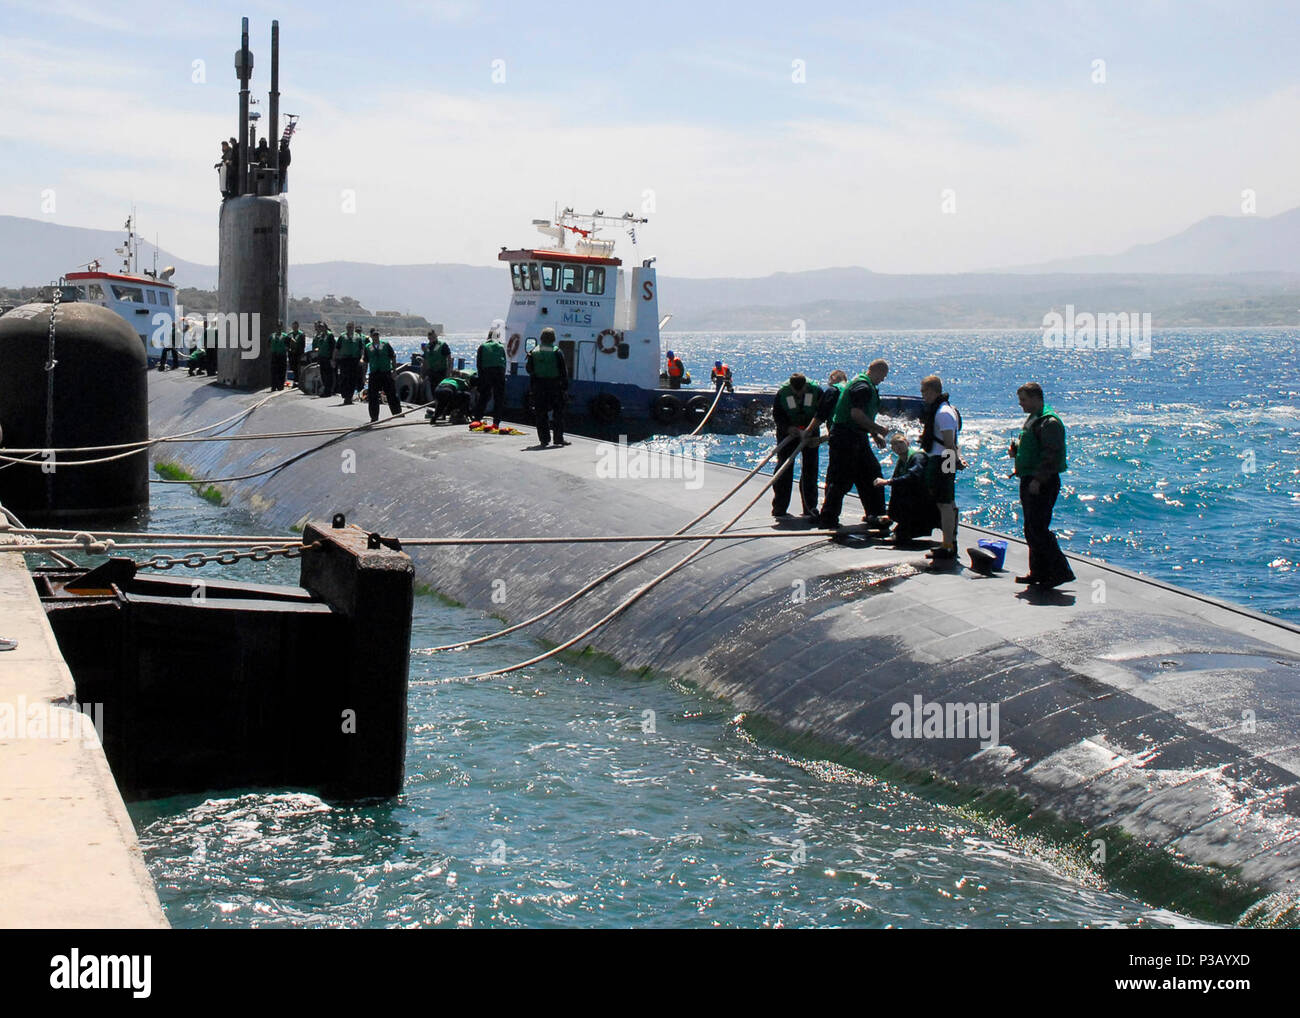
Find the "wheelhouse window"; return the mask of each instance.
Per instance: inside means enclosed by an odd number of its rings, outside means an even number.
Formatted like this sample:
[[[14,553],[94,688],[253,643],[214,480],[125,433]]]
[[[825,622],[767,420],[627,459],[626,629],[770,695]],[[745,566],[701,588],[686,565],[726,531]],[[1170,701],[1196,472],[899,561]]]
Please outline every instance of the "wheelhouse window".
[[[89,299],[102,300],[106,298],[101,284],[96,282],[88,284],[87,291],[87,295]]]
[[[170,306],[169,295],[166,291],[159,291],[159,303],[164,306]]]
[[[512,284],[515,291],[533,291],[541,289],[541,277],[536,263],[511,263]]]
[[[540,269],[543,288],[548,291],[555,291],[559,285],[559,265],[556,263],[542,263]]]
[[[142,288],[117,285],[111,285],[111,288],[117,300],[124,302],[144,304],[145,300]]]
[[[566,293],[581,293],[583,284],[583,266],[564,265],[561,274],[561,290]]]
[[[586,270],[586,294],[591,295],[603,295],[605,291],[606,279],[606,271],[604,266],[588,266]]]
[[[156,291],[150,290],[146,291],[147,295],[148,303],[153,304],[157,303]]]

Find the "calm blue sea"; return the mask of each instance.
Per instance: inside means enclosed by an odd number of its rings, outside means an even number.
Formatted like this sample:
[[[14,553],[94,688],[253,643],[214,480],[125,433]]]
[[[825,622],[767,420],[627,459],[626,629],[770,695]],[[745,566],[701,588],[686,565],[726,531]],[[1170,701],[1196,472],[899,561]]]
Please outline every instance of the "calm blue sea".
[[[381,805],[338,804],[295,790],[246,790],[133,804],[131,810],[169,919],[176,926],[624,926],[628,925],[1081,926],[1181,925],[1185,920],[1108,888],[1079,853],[943,806],[869,775],[789,754],[760,740],[725,706],[674,682],[592,670],[555,660],[496,683],[413,685],[406,791]],[[893,365],[886,391],[914,392],[925,373],[941,373],[965,419],[959,501],[967,521],[1014,531],[1019,526],[1004,448],[1022,419],[1013,392],[1023,380],[1039,380],[1069,427],[1070,473],[1057,518],[1067,547],[1293,620],[1300,620],[1295,523],[1300,515],[1300,421],[1295,330],[1225,331],[1156,331],[1150,360],[1133,360],[1126,351],[1051,351],[1036,332],[826,334],[800,344],[773,334],[672,335],[671,342],[693,368],[724,357],[742,384],[774,385],[795,369],[821,379],[835,366],[854,372],[879,355]],[[152,527],[261,533],[239,509],[210,506],[182,486],[155,486]],[[500,627],[483,613],[418,596],[413,647],[452,642]],[[435,679],[524,659],[538,648],[520,634],[460,655],[412,656],[412,679]],[[766,438],[717,436],[706,439],[711,459],[752,464],[770,448]],[[279,562],[234,567],[228,576],[294,583],[295,566]],[[452,337],[456,353],[471,352],[478,337]],[[642,730],[647,710],[655,711],[655,732]]]

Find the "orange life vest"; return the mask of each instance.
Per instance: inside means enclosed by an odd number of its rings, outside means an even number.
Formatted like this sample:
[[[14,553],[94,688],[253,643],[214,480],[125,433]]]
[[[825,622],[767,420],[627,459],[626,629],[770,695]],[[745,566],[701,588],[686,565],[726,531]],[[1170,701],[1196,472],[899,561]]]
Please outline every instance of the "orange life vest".
[[[684,366],[681,358],[669,358],[667,364],[667,373],[670,378],[681,378],[684,373]]]

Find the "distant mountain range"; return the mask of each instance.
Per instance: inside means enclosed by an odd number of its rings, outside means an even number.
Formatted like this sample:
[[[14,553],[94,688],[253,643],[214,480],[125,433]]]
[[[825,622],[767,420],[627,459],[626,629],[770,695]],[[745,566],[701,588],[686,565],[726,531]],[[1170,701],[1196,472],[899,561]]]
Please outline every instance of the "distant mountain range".
[[[1300,270],[1300,207],[1272,217],[1244,216],[1236,217],[1214,216],[1203,219],[1179,234],[1154,243],[1136,245],[1119,254],[1074,257],[1006,270],[1021,273],[1173,273],[1216,274]]]
[[[1039,327],[1046,312],[1072,303],[1082,311],[1150,310],[1155,325],[1300,325],[1300,208],[1272,217],[1209,217],[1175,236],[1114,255],[1088,256],[985,273],[893,275],[852,267],[775,274],[759,278],[660,278],[661,311],[673,313],[672,330],[787,330],[799,319],[810,329],[1000,328]],[[506,311],[509,278],[502,267],[455,264],[393,265],[338,261],[292,265],[290,291],[297,296],[350,295],[374,310],[409,311],[446,324],[453,332],[481,330]],[[113,269],[113,249],[122,243],[123,233],[62,226],[39,220],[0,216],[0,286],[44,284],[96,257]],[[218,270],[159,251],[158,267],[175,265],[177,284],[215,290]],[[140,265],[153,267],[153,245],[140,243]]]

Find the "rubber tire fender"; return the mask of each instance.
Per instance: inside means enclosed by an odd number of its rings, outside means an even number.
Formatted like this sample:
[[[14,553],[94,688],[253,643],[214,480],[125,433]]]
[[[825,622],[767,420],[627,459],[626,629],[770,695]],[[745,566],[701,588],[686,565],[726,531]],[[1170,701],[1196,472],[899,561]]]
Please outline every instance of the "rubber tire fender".
[[[657,421],[664,424],[670,424],[676,422],[682,411],[683,405],[680,399],[670,393],[660,393],[651,404],[651,416]]]
[[[700,394],[691,397],[687,403],[685,409],[687,419],[697,424],[704,418],[713,404],[713,399],[705,395]]]
[[[604,392],[596,395],[589,403],[589,412],[591,417],[600,424],[609,425],[617,421],[621,416],[621,403],[615,394]]]

